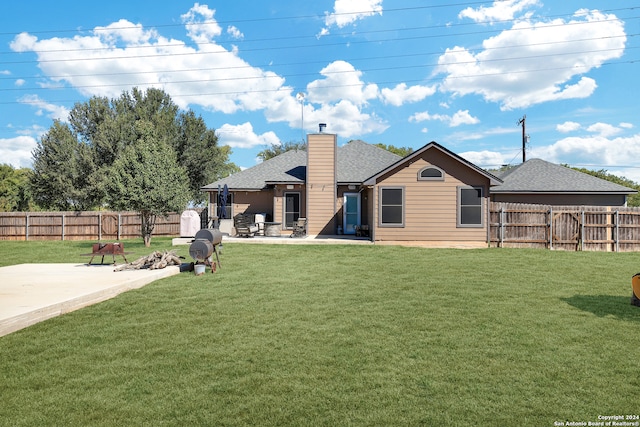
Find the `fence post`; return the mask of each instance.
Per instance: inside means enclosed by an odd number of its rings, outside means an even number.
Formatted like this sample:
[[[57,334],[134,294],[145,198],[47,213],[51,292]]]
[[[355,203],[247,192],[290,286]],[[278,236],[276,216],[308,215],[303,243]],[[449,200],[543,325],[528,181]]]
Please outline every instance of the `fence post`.
[[[63,212],[61,215],[61,240],[64,241],[65,237],[65,215]]]
[[[98,241],[102,241],[102,234],[101,236],[102,228],[102,212],[98,213]]]
[[[552,250],[553,248],[553,210],[551,207],[548,212],[549,216],[549,249]]]
[[[619,212],[617,209],[615,212],[615,237],[614,241],[615,245],[615,252],[619,252]]]
[[[584,225],[585,221],[585,214],[584,210],[581,210],[581,216],[580,235],[580,245],[581,251],[584,251],[584,243],[585,235],[584,237],[585,227]]]
[[[500,226],[499,231],[500,229],[500,247],[504,247],[504,207],[501,207],[500,212]]]
[[[117,233],[117,240],[120,241],[121,231],[121,214],[119,211],[118,216]]]
[[[29,215],[28,211],[25,215],[25,240],[28,241],[29,239]]]

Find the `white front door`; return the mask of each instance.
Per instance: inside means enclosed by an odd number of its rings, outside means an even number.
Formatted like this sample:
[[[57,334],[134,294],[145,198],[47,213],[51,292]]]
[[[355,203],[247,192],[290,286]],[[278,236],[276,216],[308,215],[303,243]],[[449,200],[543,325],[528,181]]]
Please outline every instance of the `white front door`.
[[[355,226],[361,225],[361,202],[360,193],[344,193],[343,200],[343,230],[344,234],[356,234]]]

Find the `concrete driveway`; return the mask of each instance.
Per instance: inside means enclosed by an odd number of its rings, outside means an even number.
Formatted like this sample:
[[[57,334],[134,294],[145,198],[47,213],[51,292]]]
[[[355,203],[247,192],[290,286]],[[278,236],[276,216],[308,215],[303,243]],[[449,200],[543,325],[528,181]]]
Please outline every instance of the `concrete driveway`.
[[[0,268],[0,336],[6,335],[41,321],[91,305],[114,297],[123,292],[141,287],[156,280],[177,274],[181,271],[177,265],[158,270],[141,270],[114,272],[114,265],[60,264],[20,264]]]

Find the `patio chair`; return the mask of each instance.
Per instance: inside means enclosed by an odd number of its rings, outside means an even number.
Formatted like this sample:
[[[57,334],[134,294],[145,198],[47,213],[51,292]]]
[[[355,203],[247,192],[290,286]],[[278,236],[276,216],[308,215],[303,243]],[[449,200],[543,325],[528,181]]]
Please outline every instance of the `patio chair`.
[[[252,222],[250,215],[244,214],[239,214],[234,217],[234,226],[236,230],[236,234],[240,237],[253,237],[258,231],[258,226]]]
[[[306,218],[297,218],[299,219],[294,222],[294,228],[292,233],[290,237],[304,237],[306,234],[306,222],[307,222]]]

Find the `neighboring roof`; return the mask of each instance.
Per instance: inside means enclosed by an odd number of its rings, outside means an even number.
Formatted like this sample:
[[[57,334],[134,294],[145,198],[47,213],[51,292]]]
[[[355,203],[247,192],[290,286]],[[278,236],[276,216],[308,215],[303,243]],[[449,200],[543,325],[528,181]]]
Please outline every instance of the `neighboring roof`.
[[[202,187],[202,190],[217,190],[218,185],[222,186],[226,184],[230,190],[243,190],[252,191],[264,189],[268,184],[283,183],[304,183],[306,178],[307,152],[302,150],[291,150],[249,168]],[[359,140],[354,140],[343,146],[337,148],[337,183],[360,183],[376,172],[399,160],[401,157],[388,151]]]
[[[217,190],[218,185],[223,186],[227,184],[228,188],[234,190],[247,190],[252,191],[264,189],[268,182],[291,183],[304,183],[306,176],[306,151],[300,150],[291,150],[260,163],[253,167],[241,171],[202,187],[202,190]]]
[[[374,185],[376,181],[379,177],[395,168],[399,165],[408,161],[412,161],[412,159],[421,155],[426,151],[430,149],[436,149],[451,157],[489,179],[491,185],[496,185],[502,183],[502,180],[490,173],[445,148],[436,142],[432,141],[414,152],[370,176],[364,183],[368,185]]]
[[[578,193],[589,194],[632,194],[637,192],[636,190],[617,184],[559,165],[539,159],[531,159],[514,168],[499,174],[504,183],[491,189],[491,193],[555,193],[574,194]]]

